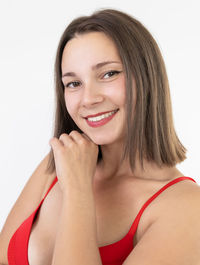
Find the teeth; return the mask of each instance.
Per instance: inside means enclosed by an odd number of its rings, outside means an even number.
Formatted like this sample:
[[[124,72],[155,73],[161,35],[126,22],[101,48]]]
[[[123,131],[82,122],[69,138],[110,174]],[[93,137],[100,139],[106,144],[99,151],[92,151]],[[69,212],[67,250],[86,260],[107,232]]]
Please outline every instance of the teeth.
[[[99,121],[110,116],[116,112],[117,110],[110,112],[96,117],[90,118],[87,119],[90,121]]]

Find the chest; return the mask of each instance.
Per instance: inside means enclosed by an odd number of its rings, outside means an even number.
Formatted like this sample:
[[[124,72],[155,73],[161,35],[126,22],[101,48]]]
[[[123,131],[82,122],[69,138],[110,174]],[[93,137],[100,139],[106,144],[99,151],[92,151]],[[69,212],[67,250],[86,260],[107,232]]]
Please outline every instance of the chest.
[[[154,192],[151,188],[137,187],[137,190],[134,185],[129,185],[125,187],[121,186],[102,188],[95,196],[97,231],[98,246],[99,247],[114,243],[123,238],[128,232],[134,220],[140,209],[145,202]],[[45,199],[38,212],[33,223],[28,246],[28,257],[30,265],[47,265],[51,264],[57,231],[57,224],[59,223],[59,219],[62,203],[62,192],[60,189],[58,181],[53,187]],[[149,206],[147,211],[144,212],[140,221],[137,231],[135,235],[133,244],[136,245],[151,222],[154,215],[153,207]]]

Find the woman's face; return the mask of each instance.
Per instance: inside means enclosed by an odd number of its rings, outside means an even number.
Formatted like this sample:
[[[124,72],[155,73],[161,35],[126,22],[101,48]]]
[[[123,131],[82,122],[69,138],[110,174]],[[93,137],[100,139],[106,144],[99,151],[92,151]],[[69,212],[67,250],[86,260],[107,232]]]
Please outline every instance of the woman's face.
[[[79,35],[68,42],[65,47],[63,53],[61,65],[62,73],[62,81],[65,87],[64,94],[66,107],[71,117],[79,128],[95,143],[99,145],[110,144],[120,140],[124,137],[125,127],[125,93],[125,77],[122,64],[116,48],[112,40],[107,37],[103,32],[91,32]],[[108,117],[98,115],[98,117],[103,119],[98,122],[86,120],[87,115],[95,115],[99,113],[118,110],[115,114]],[[104,63],[104,62],[112,61],[112,63]]]

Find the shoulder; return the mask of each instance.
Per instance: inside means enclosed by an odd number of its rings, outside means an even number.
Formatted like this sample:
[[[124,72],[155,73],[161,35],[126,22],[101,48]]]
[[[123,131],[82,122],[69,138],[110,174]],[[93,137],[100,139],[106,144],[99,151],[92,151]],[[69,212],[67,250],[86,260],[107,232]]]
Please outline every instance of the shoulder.
[[[144,232],[150,225],[158,220],[163,216],[166,220],[172,216],[179,216],[177,215],[185,212],[187,207],[188,207],[190,211],[198,211],[198,207],[200,208],[200,186],[196,183],[188,179],[185,179],[167,187],[166,189],[162,190],[167,184],[172,181],[166,181],[163,183],[158,183],[154,186],[149,188],[149,190],[145,189],[145,200],[141,199],[145,202],[148,197],[151,201],[151,196],[155,196],[153,200],[148,204],[148,208],[144,212],[141,219],[139,224],[137,234],[138,232],[138,241],[143,236]],[[148,196],[146,196],[147,192]],[[156,197],[156,193],[158,193]],[[200,214],[200,209],[199,211]]]
[[[157,217],[156,219],[163,215],[168,216],[171,214],[178,217],[178,214],[183,214],[187,212],[193,213],[196,211],[200,218],[200,186],[196,183],[188,179],[185,180],[181,181],[174,184],[170,186],[159,195],[159,201],[157,209]]]
[[[184,179],[186,180],[180,181],[168,187],[163,194],[160,195],[161,199],[161,204],[165,204],[166,203],[168,205],[175,202],[178,203],[182,204],[186,203],[185,207],[186,205],[187,207],[187,202],[189,201],[193,204],[189,206],[191,206],[200,200],[200,186],[196,183],[188,179]]]
[[[189,180],[184,180],[169,187],[159,195],[158,199],[153,208],[156,208],[156,218],[147,229],[146,229],[137,245],[135,247],[133,252],[129,256],[124,265],[135,264],[152,264],[159,265],[164,263],[169,264],[185,265],[188,264],[199,264],[200,256],[200,220],[200,185]]]
[[[157,212],[157,217],[154,222],[158,224],[157,231],[159,233],[163,233],[162,230],[165,229],[165,233],[171,234],[171,230],[175,228],[174,232],[178,233],[182,233],[182,235],[188,238],[188,243],[199,239],[200,237],[200,186],[196,183],[192,181],[188,180],[184,180],[173,185],[169,187],[161,195],[159,203],[159,208]],[[160,227],[159,224],[163,224]],[[159,232],[159,227],[161,229]]]

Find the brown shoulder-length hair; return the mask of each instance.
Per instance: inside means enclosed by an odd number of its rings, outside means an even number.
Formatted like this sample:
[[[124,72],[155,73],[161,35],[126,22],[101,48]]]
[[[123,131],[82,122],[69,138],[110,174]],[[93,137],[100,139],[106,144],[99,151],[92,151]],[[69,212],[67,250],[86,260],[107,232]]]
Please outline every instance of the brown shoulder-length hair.
[[[159,167],[166,166],[174,166],[186,159],[186,153],[187,149],[183,146],[176,134],[173,121],[172,109],[168,79],[164,62],[159,48],[156,42],[148,30],[139,21],[128,14],[118,10],[112,9],[99,9],[89,16],[81,16],[73,20],[64,31],[61,37],[57,50],[55,64],[55,98],[56,102],[54,126],[54,137],[59,138],[62,133],[69,134],[72,130],[76,130],[82,133],[70,116],[66,108],[64,97],[64,87],[61,78],[61,62],[63,50],[68,41],[73,38],[78,34],[84,34],[90,32],[103,32],[114,42],[119,53],[124,69],[125,74],[126,96],[126,140],[123,148],[122,160],[128,157],[132,171],[134,170],[137,156],[143,168],[143,159],[156,163]],[[53,173],[55,169],[55,164],[52,147],[51,149],[46,172]],[[136,98],[135,109],[133,105],[132,76],[134,76],[136,84]],[[97,164],[102,158],[100,145]]]

